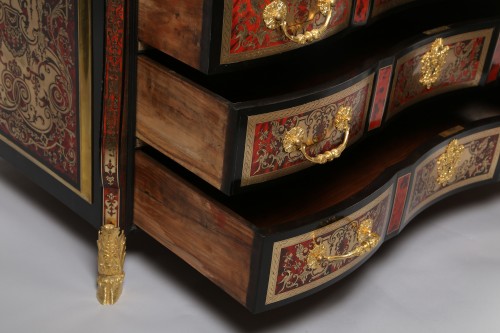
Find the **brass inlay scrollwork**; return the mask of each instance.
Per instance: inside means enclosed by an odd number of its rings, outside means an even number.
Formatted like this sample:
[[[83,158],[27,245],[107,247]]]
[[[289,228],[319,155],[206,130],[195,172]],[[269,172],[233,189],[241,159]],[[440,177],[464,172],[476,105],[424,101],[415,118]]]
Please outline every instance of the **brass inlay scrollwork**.
[[[97,296],[98,300],[101,304],[108,305],[116,303],[122,292],[123,287],[124,275],[123,269],[125,256],[125,247],[126,239],[123,231],[119,228],[111,224],[104,224],[99,231],[99,237],[97,242],[98,250],[98,261]]]
[[[326,17],[325,21],[321,27],[308,31],[303,34],[291,35],[288,30],[288,25],[286,18],[288,12],[288,8],[284,1],[280,0],[274,0],[266,6],[263,12],[263,19],[268,29],[274,30],[280,28],[282,29],[284,35],[290,40],[301,45],[320,39],[327,29],[332,17],[333,9],[336,0],[318,0],[317,4],[321,14]]]
[[[442,38],[437,38],[431,45],[431,49],[426,53],[424,55],[421,60],[421,74],[419,82],[423,85],[429,90],[433,84],[437,82],[441,74],[441,72],[446,62],[446,57],[450,48],[444,45]]]
[[[307,150],[308,145],[305,136],[305,131],[300,127],[295,127],[286,133],[283,139],[283,145],[285,152],[290,153],[299,150],[308,161],[319,164],[323,164],[339,157],[345,149],[349,138],[350,128],[350,123],[352,116],[352,108],[344,106],[340,108],[335,117],[334,125],[337,130],[344,132],[344,138],[342,143],[337,147],[316,156],[310,156]]]
[[[363,255],[375,248],[380,241],[380,236],[376,233],[372,231],[373,227],[373,221],[370,219],[366,219],[361,222],[357,231],[357,240],[360,244],[350,252],[340,255],[328,255],[329,252],[325,243],[317,244],[314,240],[314,247],[310,250],[306,260],[308,268],[315,270],[321,266],[323,262],[327,261],[328,262],[347,259]]]
[[[436,181],[440,186],[446,186],[454,177],[455,179],[456,172],[464,147],[463,145],[459,144],[458,140],[454,139],[448,145],[445,152],[438,158],[437,163],[437,171],[438,175]]]

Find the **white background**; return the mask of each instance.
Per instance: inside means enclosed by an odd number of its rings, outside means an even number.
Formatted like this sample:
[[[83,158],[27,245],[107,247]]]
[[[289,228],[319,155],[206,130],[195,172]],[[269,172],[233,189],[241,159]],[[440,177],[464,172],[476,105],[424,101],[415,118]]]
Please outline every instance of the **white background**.
[[[113,306],[100,306],[95,297],[96,259],[96,231],[68,209],[18,173],[5,162],[0,159],[0,333],[25,332],[292,332],[500,332],[500,184],[475,189],[442,201],[414,219],[401,235],[389,241],[364,265],[346,279],[318,294],[279,309],[259,315],[252,315],[218,288],[144,233],[134,233],[128,240],[125,289],[119,303]]]

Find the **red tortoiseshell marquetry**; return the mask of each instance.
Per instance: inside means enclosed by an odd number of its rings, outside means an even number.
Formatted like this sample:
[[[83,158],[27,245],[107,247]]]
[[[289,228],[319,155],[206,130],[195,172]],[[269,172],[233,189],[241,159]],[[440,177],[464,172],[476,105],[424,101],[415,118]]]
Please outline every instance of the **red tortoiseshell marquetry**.
[[[368,0],[357,0],[354,15],[353,22],[356,24],[361,24],[366,23],[366,22],[368,18],[369,5],[370,1]]]
[[[394,70],[395,72],[391,92],[390,100],[387,111],[391,117],[406,107],[426,98],[436,95],[440,93],[462,88],[476,86],[478,85],[482,74],[493,30],[491,29],[485,29],[448,37],[444,39],[445,43],[449,48],[443,68],[440,77],[436,83],[432,85],[429,89],[419,82],[421,70],[421,60],[425,53],[429,51],[430,44],[414,50],[397,60]]]
[[[393,233],[399,230],[401,223],[408,191],[410,182],[411,172],[398,178],[396,192],[393,207],[389,224],[387,232],[388,235]]]
[[[380,69],[378,73],[378,77],[371,111],[369,125],[369,130],[372,130],[381,126],[388,95],[393,65],[389,65]]]
[[[242,185],[247,185],[265,180],[282,176],[287,173],[294,172],[300,168],[304,168],[310,165],[300,152],[285,152],[283,145],[283,137],[291,128],[299,126],[305,130],[307,138],[314,143],[307,147],[309,154],[316,155],[338,146],[343,139],[343,132],[334,128],[334,120],[339,108],[343,106],[348,106],[352,108],[352,117],[350,128],[349,142],[353,143],[360,138],[365,127],[370,99],[374,74],[342,91],[315,101],[275,112],[251,116],[248,121],[242,181]]]
[[[500,153],[499,141],[500,135],[500,128],[497,127],[468,136],[459,140],[464,147],[459,164],[456,168],[456,175],[450,182],[443,186],[437,183],[437,162],[445,147],[436,152],[416,167],[414,178],[412,182],[410,198],[409,197],[407,211],[404,217],[406,223],[428,204],[457,188],[493,178],[496,170]]]
[[[494,81],[497,79],[500,72],[500,37],[499,37],[496,45],[492,59],[492,62],[489,73],[488,72],[487,83],[489,83]]]
[[[357,230],[363,220],[369,219],[373,220],[373,232],[382,235],[388,222],[393,188],[389,187],[385,192],[372,202],[355,213],[343,219],[328,225],[313,232],[304,234],[288,239],[274,243],[270,275],[266,300],[266,304],[277,302],[310,290],[339,276],[355,266],[363,257],[356,257],[334,261],[324,261],[317,268],[309,267],[307,259],[313,248],[319,244],[323,244],[331,254],[338,254],[350,252],[360,244],[357,238]]]
[[[246,0],[228,0],[225,4],[225,18],[223,30],[223,38],[221,59],[223,63],[252,59],[263,56],[277,53],[291,47],[299,47],[285,37],[280,29],[272,30],[266,27],[263,17],[264,10],[271,0],[256,1]],[[288,10],[287,21],[288,30],[295,35],[323,26],[326,19],[319,11],[315,0],[306,0],[294,1],[286,0]],[[332,18],[325,36],[329,36],[335,32],[348,26],[351,12],[352,0],[337,0],[334,5]]]

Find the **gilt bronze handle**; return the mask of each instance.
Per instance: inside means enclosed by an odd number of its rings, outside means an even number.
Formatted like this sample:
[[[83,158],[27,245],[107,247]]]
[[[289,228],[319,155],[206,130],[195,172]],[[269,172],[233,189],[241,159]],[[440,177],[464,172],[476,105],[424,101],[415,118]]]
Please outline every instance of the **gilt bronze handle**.
[[[288,8],[284,1],[280,0],[274,0],[266,6],[263,12],[263,18],[267,28],[274,30],[280,28],[282,29],[284,35],[290,40],[301,45],[320,39],[326,30],[331,21],[334,5],[336,0],[318,0],[318,6],[321,14],[327,18],[321,27],[308,31],[303,34],[291,35],[288,31],[288,25],[286,19]]]
[[[364,255],[376,247],[380,241],[380,237],[377,233],[373,232],[373,219],[366,219],[361,222],[356,233],[359,245],[349,252],[341,255],[329,255],[327,247],[325,243],[315,244],[313,249],[310,250],[306,260],[308,268],[315,270],[325,261],[330,262],[339,260],[343,260]]]
[[[299,150],[307,160],[317,164],[323,164],[339,157],[346,148],[350,132],[350,123],[352,116],[352,109],[349,107],[341,107],[335,116],[334,125],[337,130],[344,131],[344,138],[342,143],[337,147],[314,157],[309,155],[307,151],[308,146],[305,137],[305,130],[298,126],[293,128],[284,135],[283,142],[284,150],[289,153]]]

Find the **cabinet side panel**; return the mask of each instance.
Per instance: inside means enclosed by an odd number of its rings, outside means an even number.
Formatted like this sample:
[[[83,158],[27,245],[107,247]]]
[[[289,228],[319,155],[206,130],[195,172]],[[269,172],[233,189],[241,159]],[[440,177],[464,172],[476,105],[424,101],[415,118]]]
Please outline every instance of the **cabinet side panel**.
[[[139,21],[138,28],[139,40],[172,56],[195,68],[200,68],[201,45],[203,20],[203,0],[176,1],[156,0],[139,0]]]

